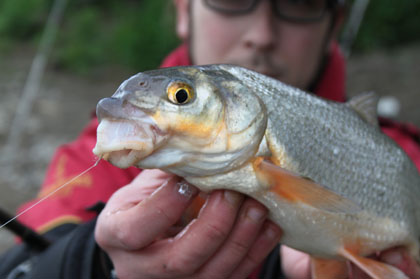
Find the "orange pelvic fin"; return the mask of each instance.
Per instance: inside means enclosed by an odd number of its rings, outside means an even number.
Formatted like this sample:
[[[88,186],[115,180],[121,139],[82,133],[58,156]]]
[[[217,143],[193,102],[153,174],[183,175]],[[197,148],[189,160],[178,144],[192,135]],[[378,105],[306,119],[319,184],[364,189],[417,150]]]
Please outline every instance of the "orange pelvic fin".
[[[313,279],[341,279],[349,277],[349,272],[346,260],[344,261],[334,260],[317,258],[315,257],[311,257],[311,271]]]
[[[340,255],[348,259],[357,266],[370,276],[375,279],[409,279],[403,272],[392,266],[378,261],[360,256],[344,248],[340,250]]]
[[[291,202],[300,202],[319,209],[335,213],[346,213],[350,214],[355,213],[361,210],[359,206],[352,201],[341,196],[335,193],[331,190],[307,178],[302,177],[262,159],[263,158],[259,158],[254,161],[254,169],[260,181],[264,184],[268,185],[270,191]]]

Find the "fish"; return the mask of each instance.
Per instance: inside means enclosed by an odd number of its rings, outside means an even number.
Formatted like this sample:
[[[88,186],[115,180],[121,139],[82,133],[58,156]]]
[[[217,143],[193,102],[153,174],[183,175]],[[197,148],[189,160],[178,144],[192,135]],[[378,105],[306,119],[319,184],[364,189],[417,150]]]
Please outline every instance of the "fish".
[[[97,140],[93,153],[120,168],[134,166],[145,169],[156,168],[181,176],[202,191],[209,192],[216,189],[227,189],[240,192],[257,200],[267,207],[270,219],[283,229],[281,243],[309,254],[311,258],[313,278],[343,278],[348,271],[346,265],[349,260],[373,278],[407,278],[402,272],[391,266],[367,257],[377,252],[396,246],[405,246],[415,259],[420,260],[420,175],[415,165],[397,144],[381,132],[377,122],[375,97],[372,93],[363,94],[343,103],[326,100],[249,69],[227,64],[165,68],[139,73],[124,81],[111,97],[102,99],[97,106],[97,115],[100,122],[97,131]]]

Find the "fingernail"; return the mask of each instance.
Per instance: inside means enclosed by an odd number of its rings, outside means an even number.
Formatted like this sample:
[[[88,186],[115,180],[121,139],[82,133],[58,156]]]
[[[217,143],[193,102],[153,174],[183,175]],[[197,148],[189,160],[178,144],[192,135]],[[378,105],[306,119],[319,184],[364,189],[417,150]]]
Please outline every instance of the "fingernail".
[[[252,220],[252,221],[257,222],[261,221],[265,216],[265,211],[260,208],[254,207],[249,207],[246,212],[246,216]]]
[[[242,194],[233,191],[225,190],[224,193],[224,198],[232,205],[237,205],[242,199]]]
[[[179,178],[174,176],[165,180],[160,186],[153,190],[153,191],[150,196],[150,197],[153,196],[164,189],[169,185],[176,185],[176,184],[179,179]]]
[[[189,200],[197,194],[198,194],[199,190],[194,186],[190,184],[186,181],[184,180],[182,180],[176,183],[178,193],[184,197]]]
[[[267,223],[265,225],[265,232],[264,232],[267,237],[271,239],[279,239],[281,235],[281,231],[279,229],[275,228],[273,224]]]

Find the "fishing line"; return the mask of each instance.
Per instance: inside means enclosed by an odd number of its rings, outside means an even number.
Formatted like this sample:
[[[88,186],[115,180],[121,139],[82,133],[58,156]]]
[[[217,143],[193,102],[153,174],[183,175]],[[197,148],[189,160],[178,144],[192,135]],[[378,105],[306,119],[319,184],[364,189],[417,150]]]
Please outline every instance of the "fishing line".
[[[1,229],[6,226],[13,221],[42,202],[63,188],[72,182],[88,172],[95,167],[96,167],[102,158],[103,157],[99,157],[95,163],[84,171],[79,174],[68,181],[56,189],[45,196],[35,203],[18,214],[14,217],[10,219],[6,222],[0,226],[0,230]]]

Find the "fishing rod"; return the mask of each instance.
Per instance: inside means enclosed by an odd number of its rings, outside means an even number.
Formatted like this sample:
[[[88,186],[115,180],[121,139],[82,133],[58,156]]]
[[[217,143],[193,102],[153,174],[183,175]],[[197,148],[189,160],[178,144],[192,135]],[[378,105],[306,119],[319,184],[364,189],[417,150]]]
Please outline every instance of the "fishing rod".
[[[6,230],[7,229],[17,236],[21,238],[23,242],[25,242],[30,247],[36,250],[41,251],[45,250],[52,243],[48,239],[36,232],[16,219],[15,219],[7,212],[0,207],[0,224],[5,224],[3,223],[9,222],[5,226]]]

